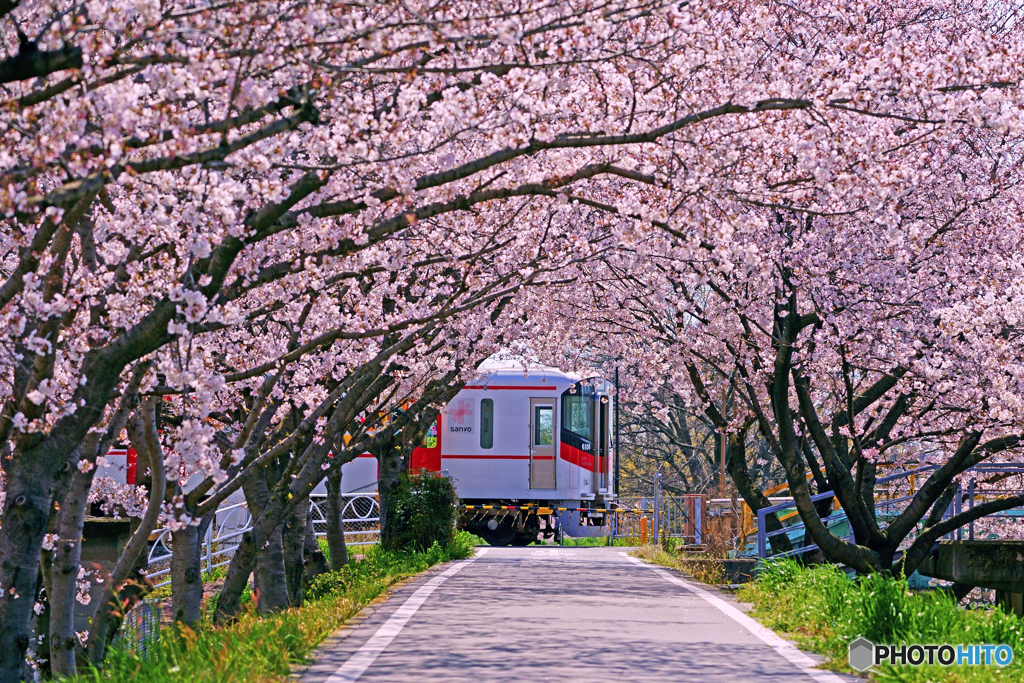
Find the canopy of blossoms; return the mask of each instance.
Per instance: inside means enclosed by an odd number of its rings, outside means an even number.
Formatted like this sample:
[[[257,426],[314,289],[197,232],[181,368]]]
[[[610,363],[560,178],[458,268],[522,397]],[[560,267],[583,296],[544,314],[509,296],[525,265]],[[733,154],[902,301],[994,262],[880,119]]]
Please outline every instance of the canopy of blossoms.
[[[786,469],[805,520],[817,519],[800,484],[814,468],[863,523],[853,544],[813,531],[825,552],[867,571],[889,566],[901,541],[972,461],[996,455],[1014,457],[1022,426],[1020,242],[1021,24],[1012,3],[720,2],[544,2],[224,3],[29,0],[0,4],[0,349],[0,497],[0,682],[20,680],[30,643],[36,610],[52,608],[50,638],[67,636],[68,603],[40,593],[39,570],[44,551],[69,568],[79,566],[72,538],[89,496],[116,499],[146,519],[189,533],[230,493],[260,485],[278,494],[258,517],[252,550],[237,553],[218,608],[228,619],[257,553],[333,466],[399,429],[411,437],[489,354],[519,345],[550,361],[621,366],[638,401],[669,384],[733,438],[757,429]],[[907,459],[926,446],[946,468],[892,533],[879,530],[856,500],[880,461]],[[145,499],[94,477],[95,464],[125,428],[167,475],[163,495]],[[50,647],[55,673],[73,674],[75,652]],[[383,431],[380,415],[406,409]],[[266,480],[272,462],[289,476]],[[93,634],[89,656],[103,657]]]

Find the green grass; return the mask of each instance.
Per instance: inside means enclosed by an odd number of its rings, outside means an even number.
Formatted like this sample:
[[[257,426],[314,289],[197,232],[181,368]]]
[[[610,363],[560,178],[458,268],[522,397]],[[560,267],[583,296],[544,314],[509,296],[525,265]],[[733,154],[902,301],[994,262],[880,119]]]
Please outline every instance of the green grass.
[[[194,631],[186,628],[179,632],[168,628],[161,631],[158,641],[151,643],[145,657],[133,649],[112,649],[102,671],[93,670],[74,679],[74,683],[166,683],[186,681],[190,683],[251,683],[288,680],[291,665],[304,661],[316,645],[368,602],[399,580],[412,576],[440,562],[469,557],[475,552],[472,536],[458,531],[448,549],[435,545],[425,552],[387,552],[374,545],[365,551],[365,559],[342,569],[318,577],[307,590],[307,602],[305,606],[262,618],[248,609],[233,625],[218,627],[206,624]]]
[[[562,543],[566,547],[600,547],[607,546],[607,537],[584,537],[576,538],[565,536]],[[614,547],[634,547],[636,543],[627,538],[618,538],[613,541]],[[557,541],[553,541],[553,545],[558,545]]]
[[[860,636],[880,644],[1008,644],[1014,649],[1015,661],[1007,668],[960,666],[882,666],[870,669],[870,680],[891,683],[928,683],[942,681],[957,683],[1000,681],[1024,682],[1024,630],[1021,619],[997,609],[963,610],[951,597],[939,591],[911,592],[903,580],[879,575],[852,581],[837,566],[827,565],[806,568],[791,560],[767,564],[758,580],[741,588],[737,597],[754,605],[753,616],[769,627],[792,638],[802,647],[826,656],[826,668],[851,672],[847,660],[849,643]]]
[[[228,565],[223,565],[202,573],[202,580],[204,584],[222,579],[227,575]],[[147,595],[147,599],[154,599],[169,598],[171,595],[171,585],[167,584],[153,591]],[[161,580],[165,580],[170,575],[160,576]]]
[[[692,553],[682,554],[674,552],[668,552],[661,546],[649,544],[638,548],[631,554],[644,560],[679,570],[704,583],[715,585],[722,585],[727,583],[725,571],[719,563],[707,561],[716,559],[705,553]]]

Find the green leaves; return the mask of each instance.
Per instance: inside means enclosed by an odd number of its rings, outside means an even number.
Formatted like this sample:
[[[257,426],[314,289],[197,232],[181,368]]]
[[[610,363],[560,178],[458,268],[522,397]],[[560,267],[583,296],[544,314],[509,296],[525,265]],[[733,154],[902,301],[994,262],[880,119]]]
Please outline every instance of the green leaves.
[[[402,475],[399,485],[393,493],[393,516],[388,520],[393,526],[393,549],[405,549],[432,552],[434,543],[446,549],[455,537],[458,499],[453,480],[449,477],[422,470],[416,474]]]

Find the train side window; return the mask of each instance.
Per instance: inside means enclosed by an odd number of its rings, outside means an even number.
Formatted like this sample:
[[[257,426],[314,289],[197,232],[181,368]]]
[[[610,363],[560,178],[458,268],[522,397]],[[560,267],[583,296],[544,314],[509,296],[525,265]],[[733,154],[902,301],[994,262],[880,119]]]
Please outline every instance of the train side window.
[[[480,447],[484,449],[491,449],[493,446],[494,424],[493,399],[481,399],[481,408]]]
[[[553,406],[536,406],[534,418],[534,446],[549,446],[553,445]]]

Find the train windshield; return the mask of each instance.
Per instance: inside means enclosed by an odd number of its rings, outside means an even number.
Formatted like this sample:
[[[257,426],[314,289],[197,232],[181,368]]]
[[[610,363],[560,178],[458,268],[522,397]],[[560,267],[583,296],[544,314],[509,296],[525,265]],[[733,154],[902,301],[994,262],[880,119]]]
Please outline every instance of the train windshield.
[[[562,398],[562,428],[587,441],[592,441],[592,420],[591,401],[592,387],[578,384],[563,393]]]

